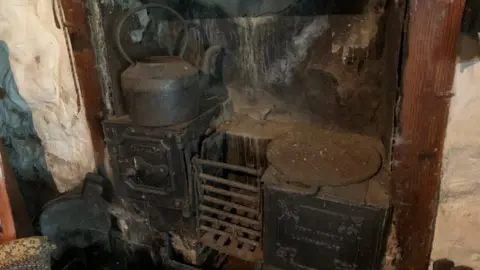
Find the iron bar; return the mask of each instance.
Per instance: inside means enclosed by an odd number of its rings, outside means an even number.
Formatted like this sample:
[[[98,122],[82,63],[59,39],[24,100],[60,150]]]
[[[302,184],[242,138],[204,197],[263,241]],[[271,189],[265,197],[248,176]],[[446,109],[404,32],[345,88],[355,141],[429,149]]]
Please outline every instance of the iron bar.
[[[234,230],[242,231],[243,232],[254,236],[261,237],[261,233],[257,231],[247,228],[227,222],[214,218],[205,215],[201,215],[200,218],[202,220],[206,221],[220,225],[232,228]]]
[[[241,242],[255,246],[257,246],[260,244],[256,241],[252,240],[242,237],[238,236],[235,236],[226,232],[219,230],[203,225],[201,225],[200,228],[202,230],[216,234],[217,234],[228,237],[234,237]]]
[[[258,198],[257,197],[245,195],[230,191],[214,187],[204,184],[202,184],[201,187],[203,190],[212,192],[217,193],[221,195],[229,196],[234,197],[248,201],[254,202],[258,202]]]
[[[216,214],[222,216],[228,217],[229,218],[238,220],[241,222],[247,223],[253,225],[260,225],[260,223],[259,221],[244,217],[233,214],[220,210],[210,207],[204,205],[200,205],[200,209],[201,211],[205,211]]]
[[[209,202],[217,204],[224,206],[228,206],[228,207],[240,210],[257,215],[259,215],[259,211],[255,209],[251,208],[238,204],[230,202],[229,202],[216,198],[207,195],[203,195],[203,200]]]
[[[230,180],[214,176],[209,175],[204,173],[199,173],[199,178],[205,180],[214,182],[227,185],[233,187],[242,189],[247,190],[253,192],[257,192],[260,190],[256,187],[251,185],[245,184]]]
[[[194,158],[194,162],[195,162],[201,165],[211,166],[225,169],[230,170],[241,172],[252,175],[257,176],[261,176],[263,172],[263,170],[258,170],[238,165],[229,164],[215,161],[207,160],[196,158]]]

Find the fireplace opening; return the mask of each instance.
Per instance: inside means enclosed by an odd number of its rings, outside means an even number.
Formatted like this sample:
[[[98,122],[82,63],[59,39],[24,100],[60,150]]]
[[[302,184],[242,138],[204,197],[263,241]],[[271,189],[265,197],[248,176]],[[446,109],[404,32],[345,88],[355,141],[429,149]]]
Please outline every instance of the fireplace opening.
[[[107,110],[103,125],[117,201],[137,218],[118,217],[117,224],[120,236],[141,248],[148,247],[162,263],[175,267],[201,268],[239,259],[266,269],[380,269],[384,259],[388,232],[391,223],[389,185],[394,116],[398,95],[397,67],[399,63],[404,6],[395,1],[364,0],[352,5],[343,1],[283,1],[277,6],[264,1],[230,2],[195,0],[187,3],[163,5],[151,2],[129,5],[120,1],[103,2],[87,1],[96,54]]]

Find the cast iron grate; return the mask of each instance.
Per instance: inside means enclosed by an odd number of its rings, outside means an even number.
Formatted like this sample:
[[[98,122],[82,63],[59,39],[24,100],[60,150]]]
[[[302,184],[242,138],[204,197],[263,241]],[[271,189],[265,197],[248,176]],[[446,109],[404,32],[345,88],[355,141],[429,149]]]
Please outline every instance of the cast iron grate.
[[[198,232],[200,241],[205,245],[210,247],[220,252],[246,260],[254,262],[262,259],[263,254],[262,249],[262,218],[260,177],[262,174],[262,170],[257,170],[241,166],[207,160],[204,159],[194,158],[195,171],[198,199],[198,209],[197,213],[198,221]],[[213,167],[245,175],[245,177],[236,177],[236,179],[244,179],[247,181],[231,180],[204,173],[203,167]]]

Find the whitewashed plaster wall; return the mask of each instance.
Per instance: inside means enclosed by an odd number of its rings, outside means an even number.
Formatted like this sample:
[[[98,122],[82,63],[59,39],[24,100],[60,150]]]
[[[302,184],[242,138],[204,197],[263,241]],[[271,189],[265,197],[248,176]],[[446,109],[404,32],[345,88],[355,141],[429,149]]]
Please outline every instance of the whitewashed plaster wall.
[[[0,39],[7,43],[10,53],[9,59],[19,92],[31,109],[35,129],[44,147],[47,166],[51,172],[58,189],[62,192],[70,189],[83,180],[84,175],[94,168],[94,154],[89,130],[85,119],[83,105],[77,106],[77,95],[66,43],[64,32],[55,26],[52,0],[0,0]]]
[[[450,113],[444,152],[442,184],[433,245],[432,260],[447,258],[454,261],[456,265],[464,265],[480,270],[480,59],[457,63],[453,90],[455,95],[451,102]]]

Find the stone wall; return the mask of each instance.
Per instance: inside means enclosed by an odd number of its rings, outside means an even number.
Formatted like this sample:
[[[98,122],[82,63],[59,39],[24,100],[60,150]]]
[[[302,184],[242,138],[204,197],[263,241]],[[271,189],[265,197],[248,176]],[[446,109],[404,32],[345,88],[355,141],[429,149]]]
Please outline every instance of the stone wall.
[[[453,89],[454,97],[452,98],[444,152],[443,169],[443,177],[433,245],[432,260],[436,260],[445,258],[454,261],[456,265],[464,265],[480,270],[480,143],[480,60],[472,57],[471,51],[480,49],[480,45],[469,38],[464,36],[459,44],[461,52],[457,66]],[[468,47],[468,57],[464,56]]]
[[[90,133],[85,118],[84,111],[79,92],[76,85],[69,56],[64,32],[57,24],[63,19],[55,19],[52,0],[1,0],[0,5],[0,39],[7,44],[9,52],[9,61],[15,82],[4,86],[7,93],[12,92],[13,87],[18,88],[19,93],[26,105],[25,108],[27,116],[31,113],[34,129],[43,147],[47,170],[51,173],[57,187],[61,192],[70,189],[82,180],[86,172],[91,171],[94,166],[94,158]],[[24,152],[19,158],[27,160],[33,158]],[[3,113],[8,114],[6,107],[2,105]],[[23,147],[21,143],[16,147],[19,152]],[[30,168],[35,171],[43,168]]]

